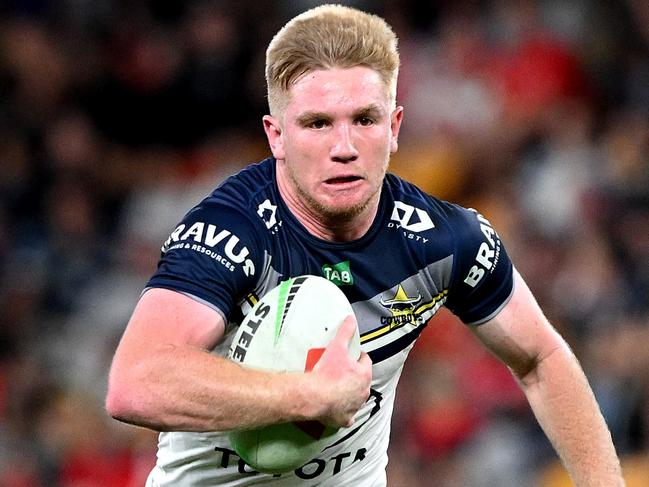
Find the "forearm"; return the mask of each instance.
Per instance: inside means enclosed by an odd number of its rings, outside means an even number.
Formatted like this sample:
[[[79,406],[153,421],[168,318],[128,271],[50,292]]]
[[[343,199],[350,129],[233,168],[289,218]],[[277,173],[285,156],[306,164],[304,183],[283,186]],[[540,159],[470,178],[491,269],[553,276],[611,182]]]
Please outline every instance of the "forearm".
[[[607,427],[582,369],[565,343],[539,362],[536,367],[520,379],[523,389],[540,424],[562,460],[577,487],[608,487],[623,486],[620,465]]]
[[[107,408],[112,416],[119,420],[161,431],[218,431],[236,428],[250,428],[271,423],[305,419],[318,414],[314,407],[313,394],[306,374],[288,374],[266,373],[245,369],[233,362],[210,354],[197,348],[166,345],[152,351],[135,364],[122,363],[117,358],[110,372]]]
[[[118,346],[113,359],[106,398],[106,409],[111,416],[122,421],[162,431],[220,431],[252,428],[274,423],[307,420],[318,420],[333,427],[350,426],[356,413],[369,396],[371,379],[371,362],[366,353],[357,360],[348,354],[348,345],[356,330],[356,321],[350,318],[344,321],[312,371],[291,373],[266,372],[244,368],[235,362],[208,352],[223,338],[223,318],[213,310],[181,294],[161,289],[152,289],[142,296]]]

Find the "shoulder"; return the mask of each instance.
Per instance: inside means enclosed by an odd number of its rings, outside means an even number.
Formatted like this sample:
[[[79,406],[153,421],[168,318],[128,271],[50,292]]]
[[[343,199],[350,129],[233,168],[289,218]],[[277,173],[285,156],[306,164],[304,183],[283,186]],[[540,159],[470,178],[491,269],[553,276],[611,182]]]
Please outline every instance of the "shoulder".
[[[244,212],[248,210],[251,206],[261,195],[272,192],[274,187],[275,175],[274,160],[270,158],[257,163],[251,164],[242,169],[238,172],[228,177],[215,188],[213,192],[206,197],[201,203],[201,205],[208,206],[228,206],[239,209]]]
[[[267,160],[247,167],[236,174],[229,177],[201,201],[188,211],[172,232],[162,247],[162,253],[166,254],[172,250],[197,250],[204,254],[224,251],[230,263],[244,263],[244,269],[248,275],[252,266],[252,259],[260,258],[262,253],[260,245],[266,232],[263,218],[258,212],[254,203],[272,190],[274,178],[269,177],[271,161]]]
[[[249,165],[238,172],[228,177],[223,181],[210,193],[188,211],[179,226],[186,228],[193,222],[200,222],[217,224],[241,228],[246,227],[254,231],[258,227],[263,224],[261,216],[257,214],[259,205],[274,192],[274,165],[272,159],[267,159],[261,162]]]
[[[274,192],[274,178],[268,176],[272,170],[271,161],[265,161],[248,167],[228,178],[188,212],[171,233],[162,247],[157,269],[147,287],[161,287],[189,294],[211,304],[215,308],[221,311],[223,316],[230,317],[235,307],[235,302],[259,277],[260,268],[264,265],[268,234],[263,214],[258,213],[255,202]]]
[[[255,194],[266,189],[274,184],[275,166],[274,158],[267,158],[260,162],[251,164],[225,179],[215,190],[215,193],[221,193],[234,196],[236,195]]]
[[[458,204],[438,199],[424,192],[416,186],[391,174],[386,180],[388,190],[394,199],[394,207],[391,217],[391,224],[398,225],[409,234],[418,232],[430,238],[435,252],[447,253],[452,256],[452,266],[449,278],[449,292],[447,306],[467,324],[479,324],[490,318],[501,308],[511,295],[512,283],[512,264],[498,234],[487,218],[474,209],[464,207]]]

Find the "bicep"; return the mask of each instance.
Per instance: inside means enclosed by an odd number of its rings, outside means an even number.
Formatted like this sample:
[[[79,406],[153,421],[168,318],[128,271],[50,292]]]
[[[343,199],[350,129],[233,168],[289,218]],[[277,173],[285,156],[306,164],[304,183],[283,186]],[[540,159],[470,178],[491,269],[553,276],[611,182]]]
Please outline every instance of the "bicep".
[[[207,350],[213,348],[222,337],[225,329],[225,323],[221,314],[208,306],[181,293],[161,288],[154,288],[146,291],[141,297],[133,313],[118,347],[116,354],[116,358],[121,355],[133,357],[143,353],[147,353],[159,346],[190,346]]]
[[[528,287],[518,272],[514,268],[514,289],[511,299],[497,315],[486,323],[472,328],[473,332],[488,349],[508,366],[520,378],[524,377],[535,368],[539,362],[559,348],[567,346],[561,337],[547,320]]]
[[[181,293],[159,288],[153,288],[146,291],[139,300],[114,355],[110,369],[106,402],[106,408],[110,415],[119,420],[156,429],[168,429],[175,425],[182,428],[192,424],[192,410],[185,399],[186,410],[179,419],[175,405],[181,403],[183,396],[197,397],[197,391],[205,388],[202,382],[200,388],[187,377],[198,377],[196,370],[202,370],[215,360],[207,351],[214,347],[222,337],[225,329],[224,320],[218,312],[206,305]]]

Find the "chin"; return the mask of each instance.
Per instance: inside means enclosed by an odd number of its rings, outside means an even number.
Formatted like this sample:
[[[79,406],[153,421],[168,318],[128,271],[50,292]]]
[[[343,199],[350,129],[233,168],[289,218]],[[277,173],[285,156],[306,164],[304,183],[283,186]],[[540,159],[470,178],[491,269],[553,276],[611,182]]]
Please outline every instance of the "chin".
[[[324,216],[330,219],[334,218],[341,219],[350,219],[361,215],[367,208],[369,204],[369,200],[365,200],[360,202],[358,201],[340,202],[340,201],[328,204],[317,204],[317,210]]]
[[[355,191],[332,193],[324,193],[317,194],[317,190],[310,193],[302,189],[301,185],[296,185],[298,192],[306,204],[314,213],[319,215],[326,220],[332,221],[339,220],[350,220],[364,213],[371,204],[380,189],[379,187],[374,192],[358,189]]]

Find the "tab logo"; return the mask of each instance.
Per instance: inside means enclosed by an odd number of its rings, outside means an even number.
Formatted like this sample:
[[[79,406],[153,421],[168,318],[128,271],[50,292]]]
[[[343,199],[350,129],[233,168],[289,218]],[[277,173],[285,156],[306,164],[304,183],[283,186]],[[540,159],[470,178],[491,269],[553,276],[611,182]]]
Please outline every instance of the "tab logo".
[[[323,265],[322,270],[325,277],[327,279],[338,286],[349,285],[353,285],[354,280],[350,268],[350,261],[345,261],[334,265],[328,264]]]
[[[405,230],[417,233],[425,231],[434,228],[435,226],[427,213],[423,210],[404,203],[401,201],[395,201],[394,209],[391,216],[391,220],[397,222],[399,226]]]

